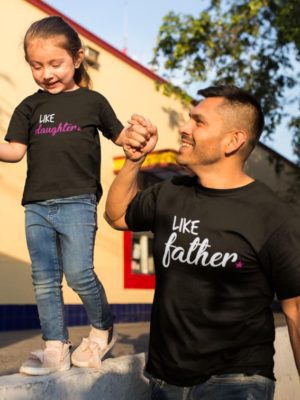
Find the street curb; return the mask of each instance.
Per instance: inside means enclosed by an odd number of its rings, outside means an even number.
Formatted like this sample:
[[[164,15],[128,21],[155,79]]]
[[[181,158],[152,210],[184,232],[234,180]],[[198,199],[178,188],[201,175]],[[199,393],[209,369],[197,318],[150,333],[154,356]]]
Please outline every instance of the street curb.
[[[288,330],[286,326],[282,327],[276,327],[275,350],[275,357],[274,355],[275,366],[274,370],[276,379],[277,379],[276,385],[275,396],[274,400],[300,400],[300,382],[299,377],[295,363],[293,354],[289,338]]]

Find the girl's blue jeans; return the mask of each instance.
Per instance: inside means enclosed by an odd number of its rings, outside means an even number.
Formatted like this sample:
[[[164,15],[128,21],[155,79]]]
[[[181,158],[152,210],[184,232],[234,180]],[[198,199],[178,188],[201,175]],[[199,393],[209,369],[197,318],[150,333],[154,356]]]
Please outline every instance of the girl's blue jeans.
[[[26,233],[27,243],[32,263],[32,278],[41,326],[44,340],[53,340],[68,341],[68,333],[65,319],[62,289],[62,278],[64,273],[68,285],[79,295],[83,303],[90,321],[95,328],[102,329],[107,329],[113,325],[113,317],[110,312],[104,289],[94,271],[93,260],[95,236],[97,228],[97,202],[95,194],[91,194],[50,200],[25,205]]]
[[[168,384],[165,382],[154,378],[150,378],[150,382],[152,390],[152,400],[273,400],[274,396],[274,388],[275,384],[273,380],[257,375],[248,376],[243,374],[226,374],[222,375],[213,375],[205,383],[190,387],[181,387]]]

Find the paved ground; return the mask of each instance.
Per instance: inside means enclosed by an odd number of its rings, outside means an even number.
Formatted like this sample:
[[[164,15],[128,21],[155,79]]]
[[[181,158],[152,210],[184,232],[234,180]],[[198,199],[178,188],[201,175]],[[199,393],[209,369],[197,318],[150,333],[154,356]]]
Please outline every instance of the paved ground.
[[[22,331],[0,332],[0,375],[5,375],[12,374],[17,372],[21,364],[27,357],[30,351],[36,350],[43,347],[43,343],[39,330],[32,330],[28,331]],[[116,324],[116,328],[119,334],[118,340],[109,356],[116,357],[124,355],[146,352],[148,347],[149,327],[149,323],[144,322],[140,323]],[[82,327],[73,327],[69,328],[70,338],[74,348],[80,343],[82,337],[87,336],[89,331],[89,326]],[[274,313],[276,326],[281,326],[285,325],[285,321],[284,316],[280,313]]]

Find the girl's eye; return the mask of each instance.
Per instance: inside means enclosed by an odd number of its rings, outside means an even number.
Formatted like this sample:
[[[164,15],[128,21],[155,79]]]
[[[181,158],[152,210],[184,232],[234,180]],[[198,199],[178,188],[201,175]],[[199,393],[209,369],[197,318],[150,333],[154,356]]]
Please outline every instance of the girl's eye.
[[[53,68],[59,68],[62,64],[63,63],[59,60],[52,60],[51,65]]]
[[[31,65],[31,67],[35,70],[40,70],[42,67],[38,65]]]

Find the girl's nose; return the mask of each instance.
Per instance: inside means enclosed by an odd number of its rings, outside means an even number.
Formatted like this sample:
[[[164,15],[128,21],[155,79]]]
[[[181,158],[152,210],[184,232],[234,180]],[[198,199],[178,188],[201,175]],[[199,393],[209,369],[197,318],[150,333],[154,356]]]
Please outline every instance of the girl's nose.
[[[53,76],[52,68],[46,68],[45,67],[43,76],[44,80],[50,80]]]

